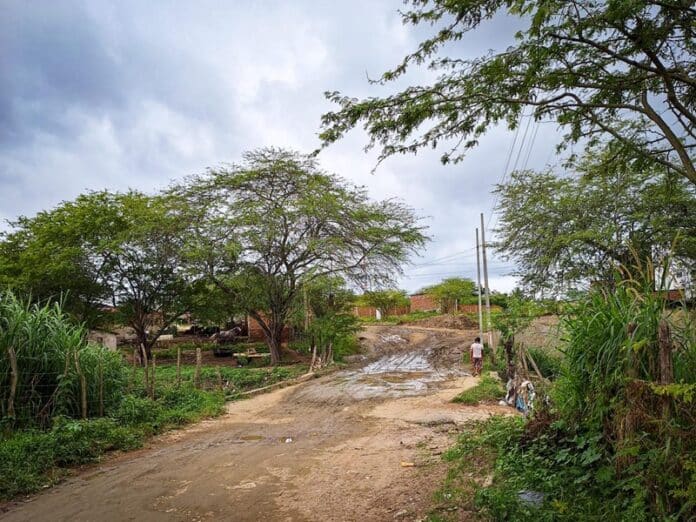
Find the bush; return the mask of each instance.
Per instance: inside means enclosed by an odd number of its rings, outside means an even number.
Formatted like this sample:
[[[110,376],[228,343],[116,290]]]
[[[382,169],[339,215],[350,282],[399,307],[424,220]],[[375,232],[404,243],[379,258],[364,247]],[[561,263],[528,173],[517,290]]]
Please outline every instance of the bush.
[[[88,407],[90,416],[99,411],[98,391],[101,383],[105,408],[110,408],[120,400],[126,379],[126,373],[118,354],[108,352],[105,348],[89,345],[86,341],[86,331],[80,326],[71,323],[59,304],[32,304],[27,300],[21,300],[10,292],[0,293],[0,409],[1,416],[7,416],[11,373],[10,348],[15,351],[18,374],[16,393],[14,403],[15,415],[10,424],[16,427],[48,426],[53,416],[59,414],[79,417],[81,413],[79,366],[88,387]]]
[[[542,375],[546,378],[553,380],[560,375],[563,361],[561,355],[555,355],[546,350],[539,348],[529,348],[527,351],[537,365]]]

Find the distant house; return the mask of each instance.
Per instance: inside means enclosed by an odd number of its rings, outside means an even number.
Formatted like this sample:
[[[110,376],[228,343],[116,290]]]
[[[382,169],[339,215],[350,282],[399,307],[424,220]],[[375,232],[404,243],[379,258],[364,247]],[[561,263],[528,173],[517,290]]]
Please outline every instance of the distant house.
[[[671,259],[664,288],[667,290],[667,298],[671,301],[693,301],[696,297],[696,272],[679,259]],[[664,272],[660,263],[655,270],[655,280],[659,285],[662,280]]]

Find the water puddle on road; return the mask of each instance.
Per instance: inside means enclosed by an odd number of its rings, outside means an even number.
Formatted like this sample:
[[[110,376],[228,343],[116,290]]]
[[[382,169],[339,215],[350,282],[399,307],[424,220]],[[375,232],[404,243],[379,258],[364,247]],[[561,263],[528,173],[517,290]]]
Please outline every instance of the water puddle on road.
[[[395,354],[385,356],[371,363],[359,370],[346,372],[340,376],[341,388],[355,399],[361,400],[376,397],[395,397],[419,395],[425,393],[431,384],[445,380],[447,376],[436,370],[429,361],[429,351],[424,352]]]

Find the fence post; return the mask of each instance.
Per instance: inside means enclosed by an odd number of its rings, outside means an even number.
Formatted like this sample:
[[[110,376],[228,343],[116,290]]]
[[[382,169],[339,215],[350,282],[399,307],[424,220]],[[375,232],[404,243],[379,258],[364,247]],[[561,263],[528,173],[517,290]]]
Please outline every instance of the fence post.
[[[145,391],[149,396],[149,372],[148,359],[146,351],[144,345],[142,345],[141,354],[143,359],[144,373],[144,387]]]
[[[223,392],[224,388],[223,385],[223,381],[220,369],[221,368],[217,367],[217,373],[218,385],[220,392]]]
[[[202,357],[201,348],[197,346],[196,351],[196,366],[194,376],[194,384],[196,388],[200,388],[200,381],[201,369]]]
[[[8,417],[14,419],[15,415],[15,409],[14,404],[18,379],[18,369],[15,348],[11,345],[7,348],[11,369],[11,378],[7,409],[8,413]]]
[[[99,363],[99,416],[103,418],[104,412],[104,407],[103,384],[103,361],[100,356]]]
[[[76,349],[74,352],[74,359],[76,371],[78,375],[80,380],[81,390],[81,400],[82,418],[87,419],[88,415],[87,394],[87,390],[86,379],[84,375],[81,370],[79,363],[79,350]]]
[[[133,349],[132,368],[131,388],[132,390],[135,386],[137,375],[137,363],[138,355],[137,357],[138,350],[135,346]]]
[[[156,354],[153,353],[152,360],[152,372],[150,381],[151,389],[151,397],[154,401],[155,397],[155,393],[156,375]]]
[[[177,361],[176,378],[177,386],[179,386],[181,382],[181,348],[179,344],[177,344]]]

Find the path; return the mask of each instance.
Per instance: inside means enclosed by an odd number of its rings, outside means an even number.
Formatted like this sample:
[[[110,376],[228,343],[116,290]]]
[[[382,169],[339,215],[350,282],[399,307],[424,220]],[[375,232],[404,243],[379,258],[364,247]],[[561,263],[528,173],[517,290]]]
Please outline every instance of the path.
[[[418,327],[366,327],[362,340],[372,356],[362,367],[335,373],[315,380],[228,405],[226,415],[156,438],[146,449],[113,458],[24,503],[19,503],[0,517],[4,521],[119,521],[124,520],[173,521],[284,521],[317,520],[328,521],[417,520],[425,514],[445,471],[440,455],[452,442],[457,424],[497,412],[496,408],[467,407],[448,402],[455,394],[476,382],[459,363],[459,349],[476,332],[430,331]]]

